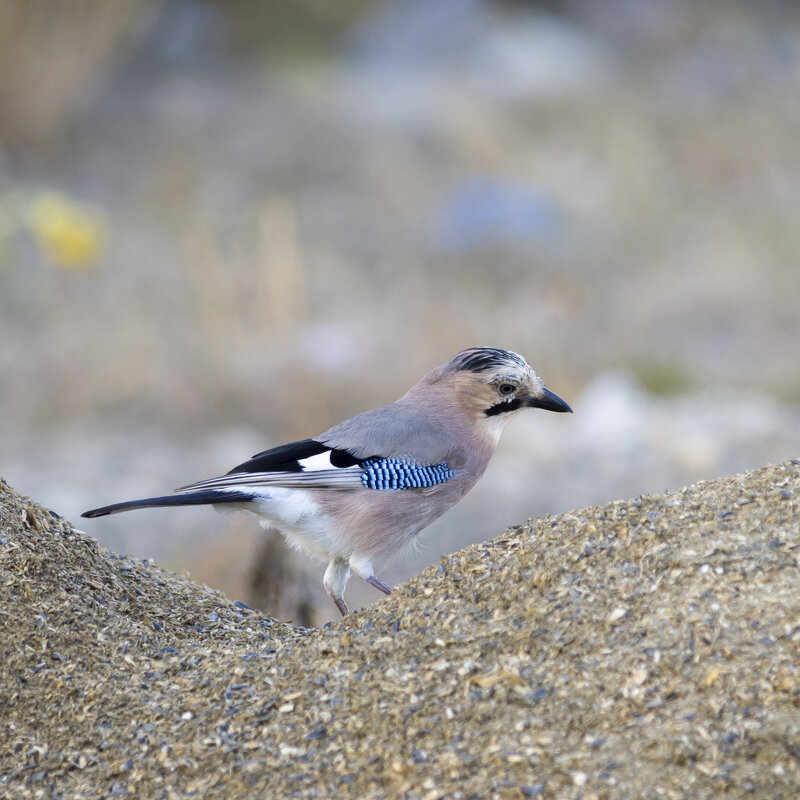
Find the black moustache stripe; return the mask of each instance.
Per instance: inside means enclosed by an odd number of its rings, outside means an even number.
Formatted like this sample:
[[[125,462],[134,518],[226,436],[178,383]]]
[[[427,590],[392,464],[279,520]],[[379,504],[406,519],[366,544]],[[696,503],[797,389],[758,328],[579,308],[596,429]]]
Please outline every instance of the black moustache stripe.
[[[497,403],[484,411],[485,416],[489,417],[498,415],[500,414],[517,410],[523,406],[523,400],[516,398],[509,401]]]

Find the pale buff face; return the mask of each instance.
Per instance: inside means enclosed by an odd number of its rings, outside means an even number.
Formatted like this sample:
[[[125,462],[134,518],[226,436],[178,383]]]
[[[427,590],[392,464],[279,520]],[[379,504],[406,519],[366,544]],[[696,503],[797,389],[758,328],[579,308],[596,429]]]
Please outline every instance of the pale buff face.
[[[458,420],[472,428],[472,435],[483,441],[493,450],[505,425],[516,412],[525,407],[525,398],[543,391],[543,382],[522,358],[513,353],[505,358],[506,351],[477,349],[460,353],[445,365],[432,371],[405,396],[414,403],[426,403],[435,402],[442,411],[443,420]],[[492,363],[486,364],[480,360],[484,352],[488,352]]]
[[[455,395],[462,407],[468,409],[474,418],[506,422],[515,412],[525,407],[529,398],[540,396],[545,385],[528,364],[523,366],[510,363],[499,368],[480,372],[460,371],[452,375],[452,384]]]
[[[489,440],[495,444],[505,424],[516,412],[525,408],[541,408],[553,411],[570,411],[569,405],[547,390],[542,380],[521,356],[511,351],[488,347],[463,350],[446,364],[430,372],[400,400],[414,404],[435,404],[440,412],[443,426],[449,420],[459,420],[459,425],[471,429],[472,435]],[[460,435],[469,435],[465,428]]]

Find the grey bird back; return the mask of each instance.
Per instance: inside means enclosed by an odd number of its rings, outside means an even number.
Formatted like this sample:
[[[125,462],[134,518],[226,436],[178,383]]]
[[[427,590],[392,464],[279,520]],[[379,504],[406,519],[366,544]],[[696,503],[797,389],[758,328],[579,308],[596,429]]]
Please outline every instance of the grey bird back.
[[[458,467],[458,454],[454,452],[454,440],[451,432],[447,432],[428,409],[415,409],[402,402],[396,402],[360,414],[333,427],[316,439],[329,446],[345,449],[358,458],[377,456],[396,458],[407,458],[421,464],[432,464],[446,462],[452,467]]]

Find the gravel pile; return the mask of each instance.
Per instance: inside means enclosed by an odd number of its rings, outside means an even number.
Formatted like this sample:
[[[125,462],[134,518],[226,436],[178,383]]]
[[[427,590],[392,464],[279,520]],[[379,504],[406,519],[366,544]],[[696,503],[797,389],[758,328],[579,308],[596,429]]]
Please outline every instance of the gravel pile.
[[[321,630],[291,627],[153,564],[109,553],[62,518],[0,485],[0,795],[17,798],[353,797],[366,798],[627,798],[796,797],[800,791],[800,591],[800,462],[795,461],[661,495],[647,496],[532,522],[443,559],[375,605]]]

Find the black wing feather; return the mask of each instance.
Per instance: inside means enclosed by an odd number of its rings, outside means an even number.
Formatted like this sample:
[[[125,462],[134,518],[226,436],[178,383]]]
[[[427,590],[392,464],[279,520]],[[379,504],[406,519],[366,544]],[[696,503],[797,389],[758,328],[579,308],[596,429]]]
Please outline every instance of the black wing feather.
[[[279,472],[302,472],[301,460],[326,452],[331,451],[331,463],[333,467],[342,468],[357,465],[361,461],[346,450],[333,448],[311,438],[282,445],[262,452],[255,455],[249,460],[231,469],[228,474],[256,472],[256,473]]]

